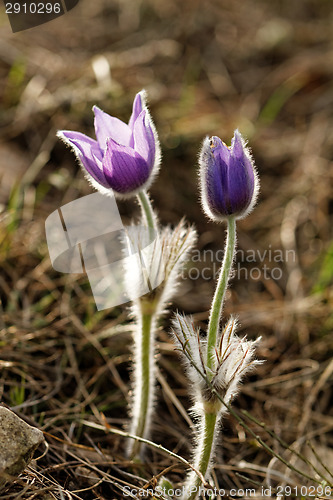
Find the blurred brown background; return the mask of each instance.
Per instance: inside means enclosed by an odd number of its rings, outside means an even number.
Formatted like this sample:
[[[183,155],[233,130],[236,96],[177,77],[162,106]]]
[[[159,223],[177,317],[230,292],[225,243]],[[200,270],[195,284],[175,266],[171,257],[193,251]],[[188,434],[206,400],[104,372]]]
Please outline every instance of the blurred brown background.
[[[239,405],[248,405],[259,418],[267,422],[290,444],[311,435],[327,450],[332,444],[333,413],[332,408],[332,289],[333,265],[332,223],[333,83],[333,12],[331,0],[224,1],[175,0],[82,0],[70,13],[39,27],[12,35],[4,10],[0,11],[0,87],[1,91],[0,194],[0,292],[2,307],[3,358],[15,361],[2,377],[3,401],[30,416],[32,405],[23,404],[45,395],[56,379],[56,359],[70,348],[63,341],[63,334],[70,335],[78,357],[77,371],[73,374],[73,367],[63,368],[63,376],[74,384],[75,374],[85,380],[110,376],[100,357],[87,367],[87,357],[93,350],[89,331],[97,338],[105,360],[112,354],[116,366],[126,383],[129,335],[124,333],[124,346],[114,345],[117,340],[105,333],[111,320],[117,327],[126,318],[123,309],[96,314],[86,278],[60,275],[50,268],[44,232],[45,218],[61,205],[91,192],[71,153],[55,137],[57,129],[72,129],[93,135],[93,104],[127,122],[135,93],[144,88],[148,91],[150,108],[159,133],[163,155],[161,172],[150,191],[162,223],[176,223],[183,215],[196,226],[200,235],[198,250],[215,252],[223,247],[224,227],[208,222],[200,209],[197,184],[197,157],[203,137],[218,134],[228,145],[236,127],[248,138],[261,180],[260,200],[254,212],[239,224],[239,250],[257,252],[256,262],[242,262],[246,269],[259,268],[258,278],[235,279],[229,293],[225,314],[238,313],[242,329],[250,336],[264,335],[260,356],[268,360],[244,389]],[[214,288],[214,280],[187,277],[174,304],[204,323]],[[171,378],[172,363],[178,363],[165,331],[160,339],[165,358],[161,363],[165,376],[188,407],[184,375]],[[111,409],[117,407],[122,383],[115,377],[113,392],[101,393],[104,382],[89,388],[105,406],[108,417],[117,419]],[[34,367],[39,359],[47,359],[43,389],[32,388],[17,367],[28,370],[35,383],[41,376]],[[224,460],[234,471],[233,439],[241,436],[230,424],[232,438],[225,445]],[[269,461],[263,450],[253,450],[242,457],[266,467]],[[57,400],[76,415],[77,407],[60,385]],[[125,220],[137,212],[135,203],[118,203]],[[42,410],[50,420],[58,404],[51,399],[50,406],[35,408],[35,420]],[[263,265],[281,269],[277,279],[262,276]],[[293,252],[275,264],[269,251]],[[17,405],[17,384],[24,392],[24,401]],[[76,401],[83,398],[81,410],[91,403],[74,390]],[[189,263],[199,269],[212,263]],[[161,440],[171,431],[159,428]]]

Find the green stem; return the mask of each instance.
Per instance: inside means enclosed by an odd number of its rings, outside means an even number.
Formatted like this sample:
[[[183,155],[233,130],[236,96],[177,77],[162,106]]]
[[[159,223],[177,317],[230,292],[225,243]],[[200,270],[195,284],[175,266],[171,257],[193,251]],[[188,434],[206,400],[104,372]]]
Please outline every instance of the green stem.
[[[211,308],[208,328],[207,341],[207,366],[209,369],[213,369],[214,355],[222,311],[224,298],[227,287],[235,250],[236,242],[236,222],[234,217],[228,217],[227,239],[226,240],[224,257],[220,273]]]
[[[216,423],[217,423],[218,410],[216,407],[216,411],[205,411],[203,418],[203,426],[200,430],[199,438],[199,442],[197,446],[197,451],[198,455],[195,460],[194,467],[197,470],[205,477],[211,458],[213,450],[215,430]],[[202,481],[198,475],[192,471],[189,476],[186,484],[185,491],[186,499],[193,500],[198,496],[200,486],[202,485]]]
[[[223,261],[211,308],[207,336],[207,360],[206,367],[212,370],[214,367],[214,354],[216,347],[225,294],[227,287],[234,256],[236,241],[236,222],[234,217],[229,217],[228,221],[227,236]],[[199,442],[197,446],[195,457],[195,467],[204,477],[207,472],[213,452],[214,442],[215,428],[219,419],[221,407],[221,403],[209,404],[207,401],[203,403],[204,409],[204,414],[202,418],[202,426],[199,432]],[[197,498],[201,481],[199,477],[191,472],[186,483],[186,499],[191,500]]]
[[[131,433],[139,437],[146,437],[149,432],[150,420],[155,387],[154,372],[155,367],[154,352],[154,333],[156,304],[153,303],[153,299],[148,295],[138,300],[138,314],[140,327],[140,331],[135,332],[134,347],[133,355],[134,359],[134,383],[133,387],[134,397],[132,411],[132,418]],[[158,229],[157,226],[157,219],[154,212],[148,195],[146,191],[140,191],[137,196],[141,207],[143,220],[148,228],[150,243],[156,237]],[[140,454],[141,442],[135,441],[130,443],[129,454],[131,458],[136,458]]]
[[[141,437],[145,437],[149,423],[151,404],[151,399],[153,398],[154,382],[152,375],[153,365],[154,361],[151,343],[152,339],[153,319],[153,314],[145,313],[141,310],[141,337],[139,342],[135,342],[134,349],[134,358],[137,358],[134,369],[136,373],[134,373],[135,386],[132,388],[135,392],[133,410],[137,414],[133,415],[135,425],[132,428],[132,434]],[[141,444],[139,441],[132,441],[131,444],[130,455],[132,459],[139,455]]]
[[[143,190],[139,192],[137,196],[141,207],[143,217],[145,220],[147,227],[157,233],[157,220],[154,212],[148,195],[146,191]],[[153,235],[154,237],[154,232]]]

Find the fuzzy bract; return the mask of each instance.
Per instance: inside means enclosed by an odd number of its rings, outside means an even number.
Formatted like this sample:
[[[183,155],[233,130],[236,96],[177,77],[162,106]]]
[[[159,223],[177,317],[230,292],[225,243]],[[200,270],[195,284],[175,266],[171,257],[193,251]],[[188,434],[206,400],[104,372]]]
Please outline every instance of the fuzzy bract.
[[[151,293],[144,297],[142,301],[151,300],[155,305],[155,313],[159,315],[164,313],[167,305],[175,293],[180,283],[180,279],[181,273],[190,253],[196,242],[197,236],[195,229],[191,226],[187,226],[183,218],[174,229],[169,226],[163,227],[158,234],[154,234],[152,241],[150,231],[143,224],[136,226],[130,226],[127,231],[127,237],[130,248],[130,253],[140,255],[140,259],[133,260],[129,260],[125,267],[126,283],[128,283],[130,295],[135,296],[140,296],[139,290],[142,288],[142,277],[145,275],[149,281],[149,285],[151,288]]]
[[[256,346],[260,339],[253,341],[247,340],[246,337],[240,338],[236,335],[236,331],[237,323],[235,318],[231,317],[225,327],[220,331],[215,356],[213,368],[208,368],[206,362],[206,341],[200,337],[198,329],[194,327],[194,323],[191,317],[187,317],[177,313],[173,322],[173,335],[176,343],[185,356],[187,368],[188,376],[193,387],[193,396],[196,408],[200,406],[196,401],[198,397],[198,389],[203,400],[212,398],[212,392],[211,387],[214,388],[227,405],[229,404],[238,391],[241,382],[244,376],[256,365],[262,363],[254,358]],[[208,379],[210,384],[206,383]]]

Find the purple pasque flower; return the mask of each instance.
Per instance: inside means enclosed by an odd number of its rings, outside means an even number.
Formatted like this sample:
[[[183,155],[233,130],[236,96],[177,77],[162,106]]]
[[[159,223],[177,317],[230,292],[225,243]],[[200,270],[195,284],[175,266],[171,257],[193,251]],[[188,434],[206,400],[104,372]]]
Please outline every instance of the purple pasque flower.
[[[160,161],[160,149],[156,130],[146,105],[146,91],[140,91],[134,99],[132,114],[128,124],[104,112],[96,106],[93,107],[95,118],[94,122],[96,138],[95,140],[79,132],[71,131],[59,131],[58,136],[67,144],[72,147],[84,170],[90,182],[102,193],[106,193],[112,189],[114,193],[120,197],[127,197],[132,196],[143,189],[147,189],[151,183],[158,170]]]
[[[235,130],[230,148],[223,143],[219,137],[206,138],[203,144],[199,159],[200,165],[201,197],[203,209],[208,216],[214,220],[222,220],[232,215],[237,219],[244,218],[252,209],[255,203],[257,194],[259,187],[259,183],[254,164],[249,151],[239,131]]]

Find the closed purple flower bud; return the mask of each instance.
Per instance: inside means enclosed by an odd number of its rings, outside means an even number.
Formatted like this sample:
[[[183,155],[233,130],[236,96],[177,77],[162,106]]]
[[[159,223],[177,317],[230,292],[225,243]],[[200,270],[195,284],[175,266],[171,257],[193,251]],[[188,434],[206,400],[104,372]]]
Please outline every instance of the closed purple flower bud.
[[[145,91],[140,91],[134,100],[132,113],[128,125],[117,118],[111,116],[94,106],[96,141],[79,132],[69,131],[59,131],[58,135],[64,142],[72,147],[86,174],[93,186],[103,193],[107,193],[111,188],[117,197],[131,197],[143,189],[147,189],[151,183],[158,170],[160,161],[160,148],[156,130],[147,108],[145,100],[146,96]]]
[[[259,183],[254,164],[249,151],[240,133],[236,129],[230,148],[223,143],[219,137],[206,138],[204,142],[200,155],[200,166],[201,198],[204,211],[209,217],[216,221],[222,220],[232,216],[238,219],[244,218],[252,209],[255,203],[259,187]]]

